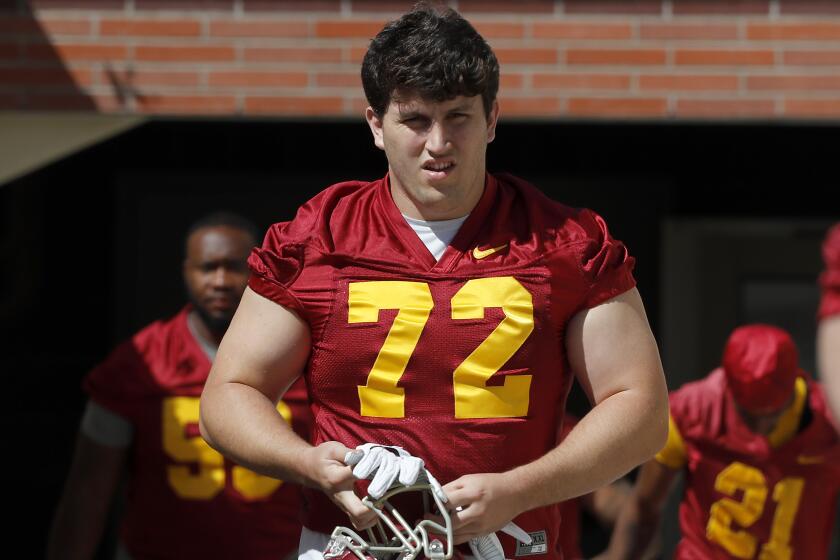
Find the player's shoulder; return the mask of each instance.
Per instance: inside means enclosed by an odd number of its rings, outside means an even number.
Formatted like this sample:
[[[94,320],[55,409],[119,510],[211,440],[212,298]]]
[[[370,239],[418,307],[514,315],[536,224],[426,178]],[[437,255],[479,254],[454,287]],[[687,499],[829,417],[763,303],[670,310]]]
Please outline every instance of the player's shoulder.
[[[267,243],[276,242],[286,245],[331,244],[332,231],[336,231],[358,222],[358,216],[366,214],[366,210],[370,210],[375,203],[377,188],[381,188],[384,179],[373,181],[346,181],[331,185],[300,206],[293,220],[272,224],[265,239]]]
[[[671,415],[681,428],[704,424],[715,418],[719,417],[725,396],[725,376],[722,368],[717,368],[703,378],[686,383],[677,389],[672,391],[669,396],[669,403]]]
[[[501,213],[508,224],[528,229],[528,234],[539,236],[546,251],[576,247],[584,253],[588,248],[593,250],[611,239],[605,220],[592,209],[573,207],[552,199],[535,186],[524,179],[505,173],[494,174],[499,184]]]

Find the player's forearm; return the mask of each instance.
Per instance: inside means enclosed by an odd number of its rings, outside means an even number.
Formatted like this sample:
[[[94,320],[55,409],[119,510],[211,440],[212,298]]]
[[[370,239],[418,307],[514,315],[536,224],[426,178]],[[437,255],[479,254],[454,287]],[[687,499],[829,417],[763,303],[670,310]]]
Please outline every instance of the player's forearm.
[[[840,422],[840,314],[821,320],[818,330],[817,343],[819,376],[825,387],[828,399],[835,419]]]
[[[606,560],[634,560],[643,558],[651,543],[658,527],[661,515],[659,508],[652,508],[647,506],[635,497],[631,497],[619,516],[611,537],[610,543],[602,558]]]
[[[206,386],[201,398],[200,428],[202,436],[213,448],[237,463],[256,472],[279,479],[311,485],[304,463],[299,458],[312,447],[297,435],[277,411],[273,402],[255,388],[239,383],[230,382]]]
[[[654,455],[664,445],[667,434],[668,415],[667,394],[663,388],[625,390],[611,396],[600,403],[581,420],[559,446],[538,460],[510,471],[506,474],[522,496],[526,510],[570,499],[590,492],[615,480]]]

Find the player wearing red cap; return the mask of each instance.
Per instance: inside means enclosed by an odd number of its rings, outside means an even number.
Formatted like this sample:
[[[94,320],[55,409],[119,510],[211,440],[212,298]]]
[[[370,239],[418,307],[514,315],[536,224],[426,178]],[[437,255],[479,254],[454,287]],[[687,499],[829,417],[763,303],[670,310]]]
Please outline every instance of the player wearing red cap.
[[[721,366],[702,380],[687,384],[670,395],[671,417],[668,442],[655,459],[643,465],[631,498],[620,516],[606,558],[639,558],[654,535],[665,499],[677,473],[685,473],[685,487],[679,514],[682,537],[675,554],[678,559],[811,559],[826,558],[840,483],[840,465],[836,460],[840,442],[831,424],[820,386],[799,369],[797,349],[786,331],[767,325],[752,325],[736,328],[727,342]]]
[[[825,238],[822,249],[824,264],[824,271],[820,277],[820,283],[822,294],[818,315],[819,322],[817,339],[818,365],[820,376],[824,381],[829,401],[836,417],[840,417],[840,222],[831,228]]]

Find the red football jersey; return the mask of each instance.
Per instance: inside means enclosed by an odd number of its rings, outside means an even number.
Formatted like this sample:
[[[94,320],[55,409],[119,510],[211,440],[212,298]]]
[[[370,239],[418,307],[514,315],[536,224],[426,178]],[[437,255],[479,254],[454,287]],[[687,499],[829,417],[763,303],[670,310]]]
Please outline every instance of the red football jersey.
[[[725,373],[719,368],[702,380],[687,384],[670,395],[671,417],[683,441],[684,456],[685,488],[680,508],[681,539],[675,557],[682,559],[807,559],[826,558],[833,524],[835,504],[840,488],[840,464],[837,460],[840,443],[830,421],[819,385],[803,376],[797,383],[797,399],[801,404],[792,421],[788,436],[771,446],[769,438],[752,433],[741,419],[726,385]]]
[[[300,490],[298,486],[258,475],[225,459],[202,439],[199,432],[199,398],[211,366],[209,359],[188,329],[189,306],[170,319],[153,323],[116,348],[108,358],[88,375],[83,385],[93,400],[129,420],[134,428],[129,461],[129,476],[124,516],[121,525],[121,539],[133,558],[222,559],[234,558],[275,560],[296,549],[300,534]],[[307,438],[311,419],[304,382],[300,379],[286,394],[277,408],[302,437]]]
[[[580,523],[580,497],[559,503],[561,521],[559,538],[564,560],[580,560],[583,556],[580,547],[581,528]],[[558,429],[557,440],[559,444],[571,431],[578,421],[576,417],[567,413],[564,417],[562,426]]]
[[[840,222],[829,230],[823,243],[822,251],[825,268],[820,278],[820,282],[822,290],[822,296],[818,315],[820,319],[831,315],[840,314]]]
[[[543,456],[555,443],[558,412],[562,414],[571,379],[563,342],[564,328],[571,317],[633,287],[632,258],[621,243],[611,238],[602,219],[590,211],[571,209],[550,200],[529,184],[508,175],[488,176],[482,198],[437,262],[394,205],[387,178],[370,183],[350,182],[332,186],[301,207],[294,221],[272,225],[261,248],[251,253],[251,289],[296,312],[308,322],[312,336],[312,350],[305,374],[315,417],[313,443],[336,440],[351,448],[366,441],[397,445],[424,459],[429,470],[444,484],[468,473],[501,472]],[[518,517],[515,522],[535,536],[536,547],[526,550],[559,557],[557,508],[542,508]],[[321,493],[305,488],[307,512],[303,523],[312,530],[328,533],[348,518]],[[516,555],[515,541],[502,535],[508,557]]]

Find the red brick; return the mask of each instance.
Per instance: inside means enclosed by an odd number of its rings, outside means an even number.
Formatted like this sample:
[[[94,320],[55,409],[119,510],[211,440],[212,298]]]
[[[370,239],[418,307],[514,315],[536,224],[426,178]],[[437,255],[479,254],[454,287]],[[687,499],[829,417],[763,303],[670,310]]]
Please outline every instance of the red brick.
[[[500,88],[507,89],[520,89],[524,87],[525,80],[524,75],[515,73],[502,73],[500,76]]]
[[[104,95],[98,94],[96,95],[90,96],[91,101],[93,102],[98,110],[102,112],[109,112],[122,111],[126,109],[125,102],[118,97],[113,95]]]
[[[612,65],[661,65],[666,63],[666,52],[661,49],[568,49],[567,54],[567,64]]]
[[[626,74],[581,74],[559,73],[537,73],[532,78],[533,88],[538,89],[553,89],[566,90],[570,89],[585,90],[599,89],[604,90],[627,90],[630,86],[630,76]]]
[[[459,11],[465,13],[541,13],[554,13],[554,0],[519,0],[515,1],[505,0],[459,0],[458,5]]]
[[[361,64],[366,53],[369,47],[365,46],[363,47],[350,47],[348,50],[348,59],[343,61],[351,63],[355,65]],[[498,50],[493,51],[498,54]]]
[[[660,91],[737,91],[739,84],[739,77],[734,75],[642,75],[639,79],[639,90]]]
[[[304,72],[269,72],[247,71],[231,71],[223,72],[220,71],[216,72],[211,72],[208,76],[208,82],[210,86],[225,87],[225,86],[236,87],[305,87],[308,83],[308,74]]]
[[[840,23],[819,23],[815,22],[804,24],[751,24],[747,26],[747,38],[753,40],[840,40]]]
[[[556,64],[559,60],[558,51],[552,48],[498,48],[493,50],[501,64]]]
[[[236,111],[236,99],[232,96],[175,96],[149,95],[136,98],[137,107],[140,112],[153,113],[179,113],[202,114],[228,114]]]
[[[652,23],[640,25],[640,38],[645,39],[690,40],[706,39],[711,40],[729,40],[738,38],[738,27],[734,24],[670,24]]]
[[[307,37],[310,33],[310,23],[304,20],[291,20],[285,19],[281,21],[235,21],[221,20],[211,21],[209,30],[210,36],[227,37],[241,37],[250,38],[254,37],[289,38]]]
[[[333,62],[337,63],[342,61],[342,51],[338,48],[296,48],[286,47],[270,48],[254,47],[252,48],[246,48],[244,52],[244,60],[248,62],[322,62],[326,63]]]
[[[630,24],[613,24],[601,23],[597,24],[587,23],[569,23],[559,22],[557,23],[535,23],[533,29],[534,37],[542,39],[574,39],[597,40],[609,40],[628,39],[632,38],[632,28]]]
[[[523,24],[519,23],[477,21],[471,22],[479,33],[487,39],[512,38],[516,39],[525,37],[525,28]]]
[[[58,9],[65,10],[106,10],[110,11],[117,10],[124,11],[125,5],[125,0],[28,0],[27,4],[32,11],[35,12],[42,10]]]
[[[784,108],[784,112],[785,116],[807,117],[820,118],[833,117],[837,118],[840,117],[840,99],[834,98],[830,99],[789,99],[785,101]]]
[[[804,0],[780,0],[780,12],[785,15],[794,14],[811,14],[815,15],[828,14],[840,14],[840,4],[835,0],[808,1]]]
[[[235,57],[234,47],[226,46],[137,46],[135,56],[137,61],[182,62],[214,62],[233,61]]]
[[[369,105],[368,101],[364,97],[358,98],[359,97],[354,97],[350,99],[350,109],[349,113],[353,115],[357,115],[364,116],[366,109]]]
[[[92,82],[92,74],[90,70],[86,69],[42,68],[0,68],[0,83],[30,86],[89,86]]]
[[[840,74],[836,75],[796,76],[751,76],[747,77],[747,87],[751,90],[768,91],[800,91],[823,90],[840,90]]]
[[[127,56],[127,48],[123,45],[83,44],[42,44],[38,45],[27,45],[25,52],[25,58],[32,60],[53,60],[57,57],[66,60],[82,60],[91,61],[114,60],[124,60]]]
[[[678,65],[713,65],[736,66],[759,65],[774,65],[774,52],[769,50],[677,50],[675,54],[675,63]]]
[[[41,31],[50,35],[91,35],[93,28],[92,23],[88,20],[62,20],[45,18],[38,20]]]
[[[24,35],[31,34],[36,35],[41,33],[41,28],[35,20],[31,18],[9,16],[5,16],[0,19],[0,34],[5,35]]]
[[[563,4],[565,13],[572,14],[661,14],[662,10],[662,2],[657,0],[567,0]]]
[[[500,109],[505,118],[512,116],[525,116],[550,115],[561,114],[562,106],[560,99],[556,97],[503,97],[499,98]]]
[[[648,117],[665,115],[667,107],[666,99],[656,98],[570,98],[569,102],[568,111],[570,115],[587,116],[624,117]]]
[[[0,94],[0,109],[5,110],[15,110],[21,108],[21,100],[19,96],[15,94]]]
[[[388,13],[401,14],[411,9],[417,1],[411,0],[351,0],[351,11],[362,13],[372,12],[379,13]]]
[[[263,12],[277,11],[288,12],[292,11],[309,12],[327,12],[331,11],[338,12],[341,10],[341,0],[243,0],[243,7],[245,11],[254,12],[265,11]]]
[[[840,65],[840,50],[826,51],[820,51],[812,50],[806,51],[785,51],[783,54],[783,62],[787,65],[826,65],[831,66],[836,65]]]
[[[386,22],[382,20],[374,21],[317,21],[314,26],[314,35],[318,37],[327,38],[358,38],[371,39],[381,30]]]
[[[186,71],[170,72],[143,70],[135,70],[131,72],[123,71],[106,70],[101,73],[99,79],[99,83],[112,83],[116,81],[120,84],[143,88],[152,86],[197,87],[200,83],[200,73],[193,71]]]
[[[680,116],[719,118],[728,117],[770,117],[775,116],[775,102],[771,100],[716,99],[712,100],[704,99],[705,100],[677,99],[676,114]]]
[[[269,113],[299,115],[338,115],[342,113],[343,99],[339,97],[275,97],[253,96],[245,99],[245,112],[250,113]]]
[[[672,4],[672,12],[676,15],[695,15],[718,14],[769,14],[769,0],[674,0]]]
[[[316,85],[319,87],[346,87],[361,88],[362,86],[361,77],[359,72],[325,72],[316,74]]]
[[[184,11],[188,10],[205,11],[225,11],[232,12],[234,4],[234,0],[134,0],[136,10],[163,11],[170,10]]]
[[[198,37],[201,33],[201,25],[199,21],[186,19],[168,21],[148,20],[102,20],[99,25],[100,33],[105,36],[147,36],[170,37]]]

